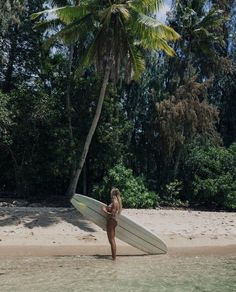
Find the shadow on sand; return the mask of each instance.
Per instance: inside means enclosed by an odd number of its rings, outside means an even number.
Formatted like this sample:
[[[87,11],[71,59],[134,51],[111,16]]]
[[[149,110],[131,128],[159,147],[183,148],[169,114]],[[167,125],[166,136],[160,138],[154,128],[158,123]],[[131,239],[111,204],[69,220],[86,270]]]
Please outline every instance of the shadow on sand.
[[[72,208],[44,208],[21,207],[9,208],[0,208],[0,227],[7,226],[23,224],[24,227],[31,229],[35,227],[47,227],[54,224],[58,224],[59,222],[64,221],[73,225],[87,232],[95,232],[95,229],[91,228],[89,223],[79,212]]]

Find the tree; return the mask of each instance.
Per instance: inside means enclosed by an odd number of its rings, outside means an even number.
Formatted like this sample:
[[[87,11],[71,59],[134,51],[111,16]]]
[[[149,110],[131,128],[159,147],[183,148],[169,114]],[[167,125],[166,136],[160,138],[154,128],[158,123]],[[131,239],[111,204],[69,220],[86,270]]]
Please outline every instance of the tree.
[[[192,78],[196,70],[198,74],[198,81],[204,80],[210,77],[211,79],[213,73],[225,68],[224,48],[225,46],[224,34],[222,32],[222,27],[226,21],[226,17],[223,10],[219,9],[219,7],[212,5],[208,8],[206,7],[207,1],[205,0],[192,0],[188,1],[182,0],[178,0],[175,4],[168,18],[168,22],[181,36],[181,40],[175,46],[175,50],[179,57],[171,60],[167,60],[169,69],[166,75],[166,86],[172,93],[179,85],[183,85],[188,78]]]
[[[236,60],[236,40],[235,36],[236,18],[236,2],[231,0],[227,0],[223,1],[213,1],[218,3],[216,5],[224,5],[225,12],[230,16],[229,21],[225,24],[224,29],[225,38],[227,43],[226,52],[227,56],[229,60],[228,64],[231,60],[232,64],[232,72],[226,72],[220,75],[212,90],[212,94],[216,103],[218,104],[220,111],[220,131],[223,137],[224,143],[227,146],[234,142],[236,137],[236,119],[235,115],[236,107],[236,100],[235,96],[236,90],[236,86],[235,82],[236,74],[235,66]]]
[[[132,166],[136,173],[145,175],[150,187],[159,191],[163,184],[180,175],[181,164],[183,163],[186,145],[198,137],[204,145],[210,137],[213,143],[220,140],[218,130],[220,118],[220,128],[230,144],[235,139],[234,96],[234,75],[230,75],[233,67],[232,61],[227,54],[227,40],[228,36],[226,31],[228,15],[227,11],[223,10],[222,4],[230,1],[218,1],[212,6],[212,1],[173,1],[172,8],[167,19],[169,24],[181,35],[180,41],[174,44],[174,48],[179,58],[168,58],[160,53],[149,63],[144,77],[139,84],[131,84],[124,92],[124,103],[129,117],[134,124],[134,128],[130,145],[130,154]],[[230,47],[233,48],[233,36],[232,29],[236,26],[232,24]],[[158,104],[156,112],[155,106],[156,102]]]
[[[199,83],[192,79],[186,85],[179,88],[174,95],[169,98],[157,103],[156,108],[157,114],[154,132],[153,136],[153,140],[157,153],[159,153],[160,177],[164,177],[164,181],[170,179],[175,179],[178,173],[179,167],[183,153],[184,146],[190,143],[196,138],[200,140],[203,144],[209,141],[213,141],[216,144],[220,142],[220,137],[216,130],[216,124],[218,121],[218,113],[216,107],[208,103],[206,98],[207,94],[207,90],[209,86],[209,82]]]
[[[68,193],[70,195],[75,193],[77,184],[91,143],[92,138],[98,123],[109,79],[116,83],[119,78],[125,75],[126,79],[138,79],[145,68],[143,49],[161,49],[171,56],[174,56],[174,51],[167,43],[167,41],[176,41],[180,36],[171,28],[161,23],[148,15],[156,11],[162,1],[147,0],[127,1],[88,1],[84,0],[75,5],[56,8],[52,10],[39,12],[33,15],[33,19],[45,13],[55,13],[58,19],[65,23],[65,27],[52,37],[55,39],[61,39],[66,43],[73,43],[79,40],[80,43],[87,44],[81,67],[84,68],[94,64],[98,73],[103,76],[99,98],[95,115],[87,137],[85,143],[83,152],[76,173],[69,186]],[[123,72],[121,70],[125,68]]]
[[[0,28],[0,86],[4,92],[8,93],[14,88],[22,84],[22,82],[27,81],[30,85],[36,80],[39,74],[42,33],[40,32],[35,33],[33,30],[32,23],[29,17],[35,9],[43,9],[43,0],[21,1],[11,1],[13,0],[5,2],[11,3],[11,13],[9,17],[12,16],[7,23],[7,29],[1,30]]]
[[[188,148],[188,154],[183,166],[183,172],[184,174],[183,179],[185,182],[185,199],[189,200],[192,205],[203,205],[201,206],[224,208],[235,210],[236,206],[236,145],[234,142],[228,149],[223,147],[206,145],[205,146],[199,145],[191,145]]]

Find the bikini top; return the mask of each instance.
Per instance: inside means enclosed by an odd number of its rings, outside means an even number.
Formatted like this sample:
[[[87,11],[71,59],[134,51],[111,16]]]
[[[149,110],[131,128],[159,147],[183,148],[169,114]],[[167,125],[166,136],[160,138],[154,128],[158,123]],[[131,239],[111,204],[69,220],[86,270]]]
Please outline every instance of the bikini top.
[[[111,214],[110,216],[115,219],[117,219],[118,211],[117,209],[116,212],[113,212],[114,207],[112,202],[109,206],[108,204],[108,212],[112,213]]]

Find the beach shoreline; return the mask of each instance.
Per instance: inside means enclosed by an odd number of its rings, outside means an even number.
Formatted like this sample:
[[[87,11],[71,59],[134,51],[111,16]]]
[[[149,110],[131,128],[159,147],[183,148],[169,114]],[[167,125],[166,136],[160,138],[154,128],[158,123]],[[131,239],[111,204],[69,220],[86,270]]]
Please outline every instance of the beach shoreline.
[[[0,248],[0,259],[4,259],[26,257],[55,257],[78,256],[95,256],[97,257],[110,256],[110,249],[108,245],[100,246],[88,246],[84,245],[74,246],[58,246],[54,247],[50,246],[17,246],[5,246]],[[197,256],[236,256],[236,245],[228,245],[226,246],[218,246],[210,247],[212,246],[190,247],[169,247],[167,255],[149,255],[132,247],[118,246],[118,251],[117,256],[166,256],[177,257],[182,256],[186,257]]]
[[[107,238],[106,232],[94,224],[82,217],[79,212],[72,208],[50,208],[44,207],[40,208],[26,207],[2,207],[0,210],[0,258],[28,256],[30,257],[37,256],[105,256],[110,255],[110,247]],[[133,220],[142,225],[153,232],[165,242],[168,248],[168,255],[172,256],[185,255],[191,256],[204,255],[236,255],[236,213],[218,212],[208,212],[185,210],[146,210],[126,209],[122,212]],[[117,239],[117,251],[118,255],[146,255],[142,252]]]

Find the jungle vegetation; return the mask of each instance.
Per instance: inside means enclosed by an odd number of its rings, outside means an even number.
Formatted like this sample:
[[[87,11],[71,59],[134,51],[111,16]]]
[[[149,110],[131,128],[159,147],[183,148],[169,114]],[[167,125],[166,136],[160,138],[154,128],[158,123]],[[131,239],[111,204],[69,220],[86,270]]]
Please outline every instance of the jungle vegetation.
[[[236,210],[236,71],[236,1],[173,0],[164,24],[158,20],[158,12],[165,1],[157,0],[54,0],[8,0],[0,3],[0,194],[13,195],[32,201],[48,202],[56,200],[67,202],[74,192],[82,193],[105,201],[109,200],[109,190],[113,185],[121,189],[125,207],[140,208],[151,208],[159,206]]]

